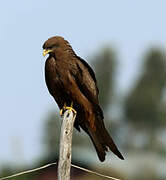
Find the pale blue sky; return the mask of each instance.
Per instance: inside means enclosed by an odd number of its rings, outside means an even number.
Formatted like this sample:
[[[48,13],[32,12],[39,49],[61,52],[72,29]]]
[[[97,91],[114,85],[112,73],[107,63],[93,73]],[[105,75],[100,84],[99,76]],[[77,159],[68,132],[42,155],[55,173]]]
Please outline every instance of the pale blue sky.
[[[44,67],[45,59],[42,55],[42,44],[48,37],[56,35],[64,36],[71,44],[77,54],[85,58],[94,53],[106,43],[110,43],[115,49],[118,55],[119,63],[119,71],[118,84],[121,91],[128,89],[135,75],[136,70],[140,65],[140,59],[145,50],[153,45],[158,45],[166,49],[166,28],[165,21],[166,13],[165,9],[166,5],[166,1],[162,0],[141,0],[137,1],[127,0],[123,1],[117,0],[101,0],[103,1],[89,0],[79,1],[73,0],[67,1],[45,0],[19,0],[11,1],[7,0],[1,2],[0,11],[0,47],[1,51],[0,58],[0,80],[1,84],[0,103],[0,123],[1,121],[0,130],[1,145],[0,152],[0,167],[3,162],[17,162],[21,160],[29,162],[39,157],[41,152],[41,130],[43,123],[48,111],[52,110],[56,105],[47,90],[44,80]]]

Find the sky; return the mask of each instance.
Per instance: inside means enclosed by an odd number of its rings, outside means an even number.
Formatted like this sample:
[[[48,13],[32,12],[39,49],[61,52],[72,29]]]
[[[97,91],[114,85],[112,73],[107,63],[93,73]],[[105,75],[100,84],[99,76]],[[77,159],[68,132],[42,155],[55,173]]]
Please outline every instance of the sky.
[[[166,1],[162,0],[155,1],[145,0],[134,1],[130,0],[120,1],[106,0],[100,1],[90,0],[79,1],[73,0],[67,1],[45,0],[19,0],[11,1],[7,0],[1,2],[0,11],[0,47],[1,51],[0,58],[0,80],[1,84],[0,103],[0,136],[1,140],[0,157],[0,166],[5,162],[29,163],[42,156],[43,148],[41,142],[43,125],[48,112],[57,109],[57,105],[49,94],[44,81],[44,67],[45,59],[42,55],[42,45],[49,37],[57,35],[62,36],[70,42],[75,52],[89,63],[88,57],[98,52],[103,45],[108,44],[114,48],[117,54],[119,61],[118,75],[117,77],[118,81],[117,85],[122,92],[127,92],[135,78],[141,65],[141,58],[145,52],[149,48],[155,45],[166,49],[166,28],[165,21],[166,13],[165,9],[166,5]]]

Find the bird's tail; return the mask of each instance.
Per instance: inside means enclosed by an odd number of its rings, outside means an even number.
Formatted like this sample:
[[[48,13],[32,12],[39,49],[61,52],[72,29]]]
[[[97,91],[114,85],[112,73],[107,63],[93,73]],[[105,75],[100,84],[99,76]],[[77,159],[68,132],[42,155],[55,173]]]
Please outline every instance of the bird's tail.
[[[96,126],[96,130],[92,129],[89,125],[87,129],[87,130],[90,137],[94,145],[99,158],[102,163],[105,159],[105,156],[107,151],[110,150],[121,159],[125,159],[124,158],[118,149],[113,140],[107,131],[104,125],[103,120],[103,116],[102,118],[99,114],[96,118],[97,121]]]
[[[97,153],[100,160],[101,161],[103,162],[105,159],[106,152],[110,149],[111,151],[121,159],[125,159],[124,158],[116,146],[113,140],[109,134],[108,133],[106,129],[105,128],[103,129],[99,129],[101,130],[96,129],[95,133],[94,131],[89,129],[88,131],[91,139],[95,147]]]

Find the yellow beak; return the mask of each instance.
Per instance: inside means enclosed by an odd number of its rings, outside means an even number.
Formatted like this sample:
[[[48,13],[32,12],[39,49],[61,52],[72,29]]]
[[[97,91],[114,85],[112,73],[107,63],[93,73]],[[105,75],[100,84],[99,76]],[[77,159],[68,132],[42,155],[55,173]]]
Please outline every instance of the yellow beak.
[[[52,52],[52,49],[44,49],[43,52],[43,56],[45,56],[50,52]]]

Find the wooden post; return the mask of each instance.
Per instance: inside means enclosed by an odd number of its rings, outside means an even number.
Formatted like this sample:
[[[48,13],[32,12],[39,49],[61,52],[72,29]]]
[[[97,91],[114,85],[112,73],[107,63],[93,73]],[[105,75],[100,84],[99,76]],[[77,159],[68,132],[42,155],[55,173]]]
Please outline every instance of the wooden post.
[[[71,162],[71,154],[72,140],[73,128],[76,115],[72,112],[74,111],[66,110],[64,114],[63,120],[61,128],[60,143],[59,157],[58,168],[58,180],[70,180],[70,176]]]

